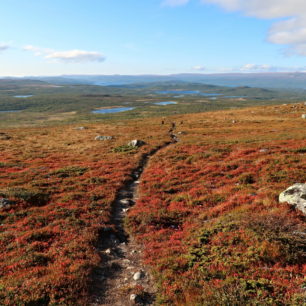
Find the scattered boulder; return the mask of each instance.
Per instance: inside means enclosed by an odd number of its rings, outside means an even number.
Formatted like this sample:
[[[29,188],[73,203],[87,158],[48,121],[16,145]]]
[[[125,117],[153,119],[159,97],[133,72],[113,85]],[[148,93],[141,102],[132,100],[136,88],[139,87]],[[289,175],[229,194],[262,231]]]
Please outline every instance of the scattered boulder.
[[[131,199],[123,199],[119,201],[121,202],[120,203],[124,205],[128,205],[128,206],[132,204],[133,204]]]
[[[301,211],[305,214],[306,214],[306,184],[305,184],[298,183],[293,185],[279,195],[279,202],[282,203],[286,202],[291,205],[292,205],[297,209]]]
[[[95,140],[102,141],[108,140],[112,140],[114,138],[111,136],[99,136],[101,135],[97,136],[96,135]]]
[[[73,129],[75,130],[85,130],[86,128],[82,126],[81,127],[77,127]]]
[[[10,208],[12,204],[14,204],[13,202],[6,198],[1,198],[0,201],[0,209],[3,208]]]
[[[265,153],[269,152],[269,149],[265,148],[261,149],[258,151],[261,153]]]
[[[306,119],[306,114],[302,114],[301,118],[302,116],[302,119]]]
[[[110,248],[108,249],[107,249],[103,252],[106,252],[104,253],[110,255],[112,252]]]
[[[136,303],[137,297],[139,297],[135,294],[131,294],[130,297],[130,301],[134,303]]]
[[[131,140],[128,144],[128,146],[135,147],[139,147],[145,144],[145,142],[141,140],[133,139],[135,140]]]
[[[133,275],[133,279],[136,281],[138,281],[144,277],[144,275],[143,271],[139,271],[137,272]]]

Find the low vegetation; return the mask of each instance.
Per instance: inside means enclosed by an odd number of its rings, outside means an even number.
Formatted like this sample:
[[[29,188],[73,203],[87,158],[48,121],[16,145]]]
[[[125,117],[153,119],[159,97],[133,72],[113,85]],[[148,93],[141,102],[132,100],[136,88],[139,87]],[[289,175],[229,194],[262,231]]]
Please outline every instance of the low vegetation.
[[[0,198],[6,199],[9,204],[0,209],[0,247],[2,260],[0,266],[0,305],[85,305],[88,295],[92,270],[99,264],[101,259],[95,245],[102,230],[115,226],[110,221],[111,205],[118,190],[129,177],[143,154],[160,145],[168,140],[167,127],[161,128],[158,122],[153,121],[143,129],[141,122],[137,123],[133,122],[123,126],[89,125],[86,130],[75,130],[72,126],[32,129],[12,129],[7,132],[12,139],[0,141],[1,156],[0,161],[1,168],[0,177]],[[147,145],[137,150],[129,150],[129,154],[125,154],[125,150],[114,150],[121,147],[135,136],[146,141]],[[113,135],[116,139],[107,141],[94,141],[95,136],[102,132]]]
[[[302,305],[305,301],[305,285],[304,281],[306,257],[305,229],[305,216],[287,205],[278,203],[278,194],[295,182],[306,182],[306,162],[304,149],[306,144],[304,131],[306,123],[300,117],[298,112],[292,112],[291,106],[281,106],[183,116],[175,118],[178,122],[183,119],[184,123],[176,128],[178,132],[183,131],[179,143],[161,152],[153,158],[143,177],[141,184],[141,196],[133,210],[129,214],[128,225],[131,231],[144,246],[144,255],[146,264],[150,265],[159,285],[160,292],[159,303],[169,305]],[[296,104],[294,109],[304,110],[305,106]]]
[[[300,115],[306,112],[305,103],[295,103],[301,96],[290,97],[284,93],[280,102],[271,91],[243,88],[233,89],[236,95],[249,92],[250,98],[240,98],[211,100],[205,97],[189,96],[176,98],[178,105],[158,106],[152,103],[174,97],[155,93],[164,89],[160,84],[121,88],[90,86],[56,86],[41,82],[28,83],[21,85],[10,82],[0,87],[0,111],[27,109],[21,113],[0,113],[0,249],[2,259],[0,263],[0,305],[88,305],[93,272],[101,263],[102,257],[96,245],[103,232],[116,230],[111,218],[114,200],[118,191],[131,177],[133,171],[147,154],[169,142],[169,128],[174,126],[179,142],[158,151],[150,160],[141,178],[138,202],[129,212],[125,221],[127,229],[143,247],[144,262],[149,266],[159,289],[157,304],[168,305],[301,305],[305,302],[305,265],[306,261],[305,216],[288,205],[278,203],[278,194],[294,183],[306,183],[306,151],[305,122]],[[111,115],[88,114],[92,108],[121,106],[130,101],[137,109],[131,112]],[[133,139],[140,139],[146,144],[136,148],[127,144]],[[101,141],[94,139],[99,135],[110,135],[112,139]],[[205,86],[213,92],[231,90]],[[27,98],[13,98],[14,94],[35,96]],[[199,84],[193,84],[191,90],[199,90]],[[211,110],[215,112],[197,113]]]

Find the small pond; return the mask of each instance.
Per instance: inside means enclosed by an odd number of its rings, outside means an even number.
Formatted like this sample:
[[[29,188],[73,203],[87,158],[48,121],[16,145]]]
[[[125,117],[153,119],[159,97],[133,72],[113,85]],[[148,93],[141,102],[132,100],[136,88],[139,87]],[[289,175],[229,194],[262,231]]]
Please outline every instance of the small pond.
[[[216,93],[200,93],[201,96],[208,96],[206,97],[215,96],[221,96],[224,94]]]
[[[26,98],[33,97],[33,95],[17,95],[13,97],[17,98]]]
[[[121,107],[119,108],[110,108],[100,109],[92,111],[92,113],[97,114],[107,114],[123,112],[128,111],[135,109],[135,107]]]
[[[153,104],[158,105],[162,105],[163,106],[168,105],[172,105],[177,104],[177,102],[171,101],[165,101],[163,102],[157,102]]]

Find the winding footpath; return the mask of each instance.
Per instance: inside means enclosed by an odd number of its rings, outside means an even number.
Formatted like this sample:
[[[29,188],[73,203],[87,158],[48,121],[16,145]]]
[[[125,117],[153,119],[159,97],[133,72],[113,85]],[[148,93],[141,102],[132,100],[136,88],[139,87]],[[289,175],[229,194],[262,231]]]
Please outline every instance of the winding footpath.
[[[115,200],[113,204],[112,221],[116,228],[116,231],[110,230],[104,232],[99,241],[98,249],[102,258],[101,264],[95,271],[93,276],[92,297],[92,306],[109,305],[115,306],[144,305],[153,305],[155,300],[156,286],[147,268],[142,264],[141,247],[126,231],[124,225],[124,220],[129,209],[134,205],[138,198],[139,193],[138,188],[142,175],[151,157],[160,151],[177,142],[179,138],[174,134],[175,124],[172,124],[172,128],[169,131],[170,140],[161,146],[154,149],[150,152],[143,155],[136,169],[133,170],[131,175],[132,179],[125,184],[118,192]],[[141,296],[134,289],[138,285],[143,287]]]

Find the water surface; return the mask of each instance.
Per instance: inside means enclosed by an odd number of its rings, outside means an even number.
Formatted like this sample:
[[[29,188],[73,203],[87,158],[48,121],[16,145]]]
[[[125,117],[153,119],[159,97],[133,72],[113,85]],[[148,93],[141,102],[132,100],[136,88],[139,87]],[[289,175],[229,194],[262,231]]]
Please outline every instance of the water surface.
[[[97,114],[105,114],[116,113],[128,111],[135,109],[135,107],[121,107],[119,108],[112,108],[100,109],[92,111],[92,113]]]
[[[153,104],[165,106],[166,105],[172,105],[177,104],[177,102],[171,101],[166,101],[162,102],[157,102]]]
[[[13,97],[17,98],[26,98],[33,97],[33,95],[17,95]]]

